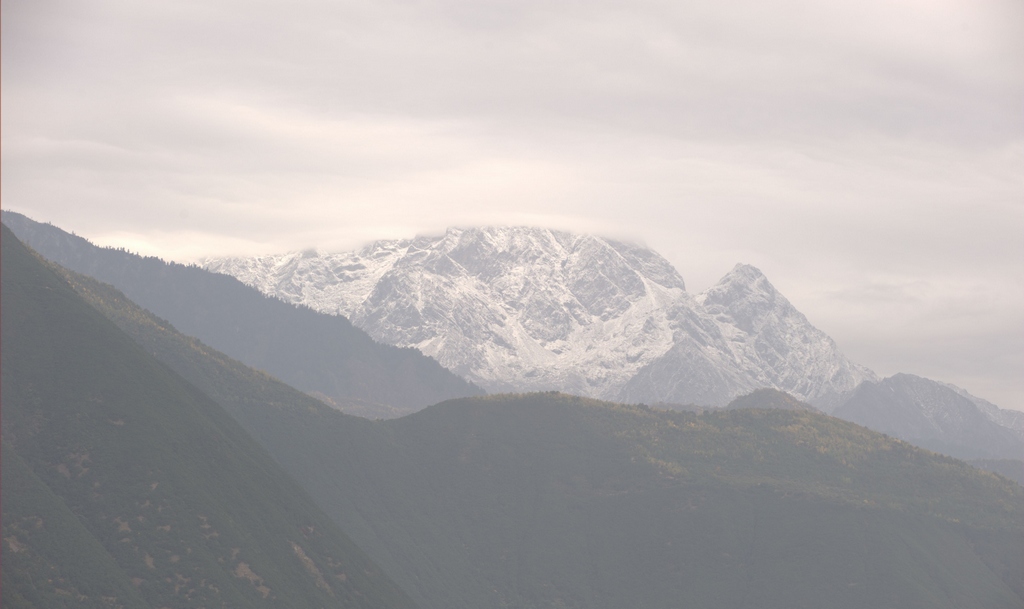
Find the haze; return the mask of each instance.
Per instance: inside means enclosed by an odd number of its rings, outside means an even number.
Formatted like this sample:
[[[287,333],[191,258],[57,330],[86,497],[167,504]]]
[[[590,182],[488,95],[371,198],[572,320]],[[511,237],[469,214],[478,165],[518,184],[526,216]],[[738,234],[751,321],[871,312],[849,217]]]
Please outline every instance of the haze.
[[[209,255],[267,253],[309,247],[344,250],[376,238],[409,237],[455,225],[527,224],[641,240],[671,260],[696,293],[740,262],[756,265],[813,323],[835,338],[848,357],[885,375],[901,370],[956,384],[1005,408],[1024,409],[1024,78],[1024,5],[1014,1],[763,3],[633,2],[564,3],[496,2],[88,3],[12,0],[2,5],[2,205],[106,244],[185,261]]]

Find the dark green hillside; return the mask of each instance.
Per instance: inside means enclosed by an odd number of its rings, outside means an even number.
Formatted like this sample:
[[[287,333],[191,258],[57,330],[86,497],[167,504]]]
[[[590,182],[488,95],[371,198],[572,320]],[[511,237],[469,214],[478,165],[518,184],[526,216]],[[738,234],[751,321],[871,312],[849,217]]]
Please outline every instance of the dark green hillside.
[[[62,607],[101,608],[110,606],[103,598],[114,598],[126,608],[142,608],[150,606],[139,591],[102,545],[67,507],[61,498],[51,491],[4,441],[1,445],[2,493],[0,497],[3,542],[2,567],[2,605],[9,609],[25,607],[54,608]],[[25,585],[29,582],[45,582],[49,585]]]
[[[3,607],[409,607],[412,603],[326,516],[223,409],[148,354],[82,299],[57,275],[33,255],[4,226],[2,237],[2,318],[3,576]]]
[[[1024,489],[997,477],[841,420],[808,411],[758,410],[667,412],[546,393],[448,401],[402,419],[374,422],[343,415],[178,333],[107,286],[71,275],[76,288],[159,358],[220,402],[249,429],[344,529],[422,606],[435,608],[516,607],[1024,607]]]
[[[417,500],[393,520],[420,522],[403,533],[380,527],[392,557],[401,561],[402,537],[441,524],[434,540],[437,555],[469,554],[472,581],[491,581],[499,599],[528,606],[558,600],[568,606],[673,606],[682,597],[697,606],[774,607],[820,606],[823,597],[834,607],[898,606],[903,607],[1022,606],[1024,494],[1021,489],[956,461],[934,455],[845,422],[812,413],[787,411],[664,413],[555,395],[530,395],[453,401],[387,424],[402,460],[379,460],[394,468],[379,478],[394,484],[382,490],[391,506],[399,503],[405,488],[415,488]],[[997,540],[1007,545],[970,550]]]
[[[449,398],[484,394],[480,390],[414,349],[403,349],[378,343],[341,316],[326,315],[265,296],[232,277],[114,249],[96,247],[84,239],[16,213],[4,211],[3,220],[21,240],[47,258],[67,268],[115,286],[135,302],[172,323],[179,330],[255,368],[263,370],[304,391],[321,394],[341,407],[384,418],[407,413]]]
[[[996,473],[1016,482],[1024,487],[1024,461],[1011,459],[976,459],[967,461],[975,467]]]

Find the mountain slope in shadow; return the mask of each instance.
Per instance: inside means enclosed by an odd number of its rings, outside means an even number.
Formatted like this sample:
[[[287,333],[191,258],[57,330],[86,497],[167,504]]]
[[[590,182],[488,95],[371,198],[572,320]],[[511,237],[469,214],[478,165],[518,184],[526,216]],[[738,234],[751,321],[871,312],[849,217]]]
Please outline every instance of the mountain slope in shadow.
[[[251,436],[216,403],[150,355],[83,299],[4,227],[0,236],[2,267],[2,465],[3,607],[42,607],[413,607],[412,602],[315,504]]]

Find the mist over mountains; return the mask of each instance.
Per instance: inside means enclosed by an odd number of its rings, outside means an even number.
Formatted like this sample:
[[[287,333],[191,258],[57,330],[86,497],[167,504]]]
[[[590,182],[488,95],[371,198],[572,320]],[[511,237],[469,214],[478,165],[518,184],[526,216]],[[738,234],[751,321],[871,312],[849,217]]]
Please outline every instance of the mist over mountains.
[[[0,2],[0,157],[0,609],[1024,609],[1024,62],[1024,1],[960,2],[373,2]]]

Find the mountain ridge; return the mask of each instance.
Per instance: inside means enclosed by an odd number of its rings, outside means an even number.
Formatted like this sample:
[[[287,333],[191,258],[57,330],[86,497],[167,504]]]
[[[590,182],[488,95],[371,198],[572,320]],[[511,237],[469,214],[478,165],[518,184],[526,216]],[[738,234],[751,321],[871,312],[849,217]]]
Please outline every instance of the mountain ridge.
[[[754,266],[739,263],[704,292],[691,296],[677,270],[654,250],[599,237],[528,227],[451,228],[442,235],[372,243],[357,251],[331,254],[316,250],[251,258],[205,260],[205,268],[230,274],[270,295],[345,315],[380,341],[417,348],[492,392],[556,390],[620,402],[724,407],[737,397],[766,387],[783,391],[822,410],[949,454],[969,458],[1022,458],[1024,450],[1000,428],[1005,426],[1024,441],[1024,418],[957,389],[974,405],[953,399],[936,387],[928,393],[953,410],[945,415],[962,423],[930,425],[927,435],[898,423],[899,417],[935,420],[934,406],[915,400],[899,406],[867,403],[881,398],[870,387],[890,382],[844,357],[833,339],[817,328]]]
[[[276,285],[306,306],[355,293],[369,301],[367,318],[391,333],[427,342],[413,347],[447,349],[454,359],[446,363],[465,373],[475,365],[489,365],[493,391],[564,390],[625,402],[659,404],[682,409],[727,405],[733,398],[766,387],[784,391],[831,414],[858,395],[857,401],[840,412],[844,417],[927,447],[967,459],[1023,459],[1024,413],[1004,410],[961,389],[936,382],[929,392],[952,410],[923,437],[915,427],[901,427],[900,416],[932,421],[934,405],[912,400],[897,407],[880,393],[859,387],[885,382],[842,356],[832,339],[816,328],[754,266],[738,264],[715,285],[694,297],[685,292],[684,280],[662,257],[645,248],[590,236],[520,227],[493,231],[457,229],[440,236],[373,243],[355,253],[332,255],[315,249],[284,256],[242,260]],[[237,309],[239,291],[258,296],[262,307],[288,307],[230,278],[193,269],[204,281],[234,284],[227,305],[215,297],[167,314],[167,303],[143,289],[142,298],[186,332],[290,382],[328,404],[371,418],[394,418],[467,388],[441,384],[411,403],[408,399],[419,378],[401,366],[380,370],[387,358],[373,356],[359,364],[358,353],[373,345],[366,333],[352,344],[344,332],[360,334],[346,319],[301,309],[292,314],[316,322],[293,336],[267,316],[244,319],[248,304]],[[131,290],[153,283],[138,277],[150,272],[188,289],[171,289],[168,298],[179,303],[204,291],[201,284],[172,278],[186,267],[93,246],[81,238],[4,210],[3,215],[53,258]],[[357,362],[330,370],[304,356],[312,347],[328,357]],[[405,404],[387,405],[402,393],[406,392]],[[398,350],[411,364],[416,355]],[[247,342],[228,349],[241,335]],[[322,323],[339,326],[327,333]],[[533,265],[517,269],[524,258]],[[353,293],[344,286],[361,283]]]
[[[667,260],[648,248],[596,236],[528,227],[449,228],[442,236],[375,242],[357,251],[333,254],[313,251],[245,259],[206,259],[203,268],[232,275],[264,292],[323,311],[344,314],[380,341],[417,348],[490,391],[563,390],[598,398],[656,402],[696,402],[722,407],[739,394],[768,385],[809,400],[855,388],[859,381],[875,378],[872,372],[845,359],[831,340],[813,326],[752,267],[739,264],[723,281],[742,275],[757,275],[743,286],[749,298],[755,290],[763,299],[756,303],[776,307],[770,311],[730,310],[722,282],[700,295],[690,295],[681,276]],[[758,320],[754,313],[775,315],[800,337],[790,343],[780,334],[768,336],[746,322]],[[707,387],[690,390],[660,373],[660,368],[683,369],[688,378],[705,378]],[[770,358],[759,354],[767,344]],[[718,320],[731,312],[732,320]]]
[[[346,408],[350,402],[357,410],[373,416],[396,416],[447,398],[478,394],[482,391],[415,350],[379,343],[341,316],[321,314],[307,307],[293,305],[263,294],[233,278],[191,266],[136,255],[123,250],[97,247],[84,239],[47,224],[38,223],[22,215],[4,210],[0,216],[13,233],[43,256],[70,269],[114,285],[139,304],[167,320],[187,334],[196,337],[255,368],[262,369],[307,392],[324,395],[337,407]]]
[[[867,381],[859,386],[832,411],[833,415],[900,438],[931,450],[965,459],[1010,458],[1024,461],[1024,439],[1020,431],[1002,423],[1001,418],[1015,419],[1012,411],[1005,411],[959,388],[911,374],[897,374],[875,382]],[[989,404],[989,409],[983,408],[979,403]]]

